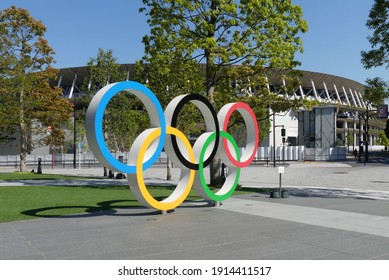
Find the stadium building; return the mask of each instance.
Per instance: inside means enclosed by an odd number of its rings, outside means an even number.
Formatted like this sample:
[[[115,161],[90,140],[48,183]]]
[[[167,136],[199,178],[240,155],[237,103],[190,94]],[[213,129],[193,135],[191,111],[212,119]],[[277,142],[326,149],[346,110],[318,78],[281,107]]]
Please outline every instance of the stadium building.
[[[345,78],[328,74],[306,71],[301,71],[302,75],[299,79],[299,84],[294,91],[284,93],[281,89],[286,83],[283,77],[284,71],[269,71],[268,78],[268,89],[277,94],[283,94],[286,99],[297,99],[317,100],[321,105],[308,110],[292,111],[274,114],[270,119],[271,123],[271,130],[267,139],[262,139],[261,146],[258,152],[257,159],[282,160],[344,160],[347,152],[351,152],[356,149],[360,151],[363,143],[368,142],[369,150],[384,148],[378,145],[379,134],[385,127],[387,119],[378,119],[376,109],[364,99],[364,84]],[[90,74],[87,66],[59,69],[58,80],[53,82],[53,86],[62,88],[64,98],[75,99],[82,94],[82,84],[87,85]],[[18,155],[17,140],[13,143],[0,146],[0,162],[5,160],[5,155]],[[127,73],[127,79],[132,80],[134,76],[134,64],[120,64],[120,71]],[[50,153],[50,147],[43,147],[32,151],[31,155],[44,155]]]

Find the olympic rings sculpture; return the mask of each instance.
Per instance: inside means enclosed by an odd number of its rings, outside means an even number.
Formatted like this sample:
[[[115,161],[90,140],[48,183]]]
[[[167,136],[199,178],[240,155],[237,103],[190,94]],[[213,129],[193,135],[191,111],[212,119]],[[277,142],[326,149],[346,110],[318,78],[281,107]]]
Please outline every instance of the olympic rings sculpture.
[[[97,92],[93,98],[88,108],[86,118],[86,134],[90,149],[103,166],[115,171],[126,173],[131,191],[139,202],[147,207],[165,211],[178,207],[186,198],[193,187],[202,198],[218,202],[226,200],[234,191],[239,181],[240,169],[249,165],[253,160],[257,150],[259,139],[259,133],[258,124],[254,113],[248,105],[242,102],[225,104],[217,114],[210,102],[204,96],[197,94],[188,94],[178,96],[171,101],[164,112],[158,98],[145,86],[132,80],[107,85]],[[145,130],[135,140],[130,150],[127,164],[122,163],[111,154],[105,142],[102,123],[105,110],[110,100],[117,94],[124,91],[133,94],[143,103],[150,117],[151,128]],[[177,185],[173,192],[166,198],[160,201],[156,200],[148,191],[143,178],[143,172],[152,166],[158,159],[163,149],[174,164],[181,169],[181,175]],[[176,128],[177,120],[180,111],[189,101],[199,109],[205,120],[205,132],[201,134],[192,147],[186,136]],[[225,165],[229,167],[230,172],[220,190],[215,193],[210,190],[204,178],[204,168],[210,163],[217,153]],[[247,143],[241,156],[237,144],[231,135],[227,133],[228,121],[234,111],[238,111],[243,117],[247,131]]]

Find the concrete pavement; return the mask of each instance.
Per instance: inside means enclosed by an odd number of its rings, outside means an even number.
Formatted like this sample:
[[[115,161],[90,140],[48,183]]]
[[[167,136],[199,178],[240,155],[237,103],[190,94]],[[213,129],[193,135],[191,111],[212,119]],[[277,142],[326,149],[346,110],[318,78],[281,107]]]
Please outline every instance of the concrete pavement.
[[[388,166],[378,164],[365,166],[351,163],[291,163],[287,167],[282,178],[284,188],[289,190],[290,197],[286,199],[270,199],[268,195],[255,192],[230,198],[219,207],[213,207],[204,202],[186,203],[167,215],[161,215],[150,209],[140,208],[120,209],[96,213],[83,212],[79,214],[58,218],[44,218],[0,224],[0,259],[385,259],[389,259],[389,181]],[[242,170],[240,183],[245,187],[278,187],[278,169],[261,165],[253,165]],[[44,170],[44,172],[89,176],[102,176],[102,167],[92,169],[64,169]],[[150,183],[170,183],[164,179],[165,167],[157,166],[145,173],[145,180]],[[112,184],[111,179],[68,181],[68,184]],[[42,182],[12,182],[16,184],[41,184]],[[116,184],[127,184],[127,180],[114,180]],[[0,182],[0,186],[10,184],[10,182]],[[174,178],[178,178],[178,171],[174,171]],[[49,181],[50,185],[57,182]]]

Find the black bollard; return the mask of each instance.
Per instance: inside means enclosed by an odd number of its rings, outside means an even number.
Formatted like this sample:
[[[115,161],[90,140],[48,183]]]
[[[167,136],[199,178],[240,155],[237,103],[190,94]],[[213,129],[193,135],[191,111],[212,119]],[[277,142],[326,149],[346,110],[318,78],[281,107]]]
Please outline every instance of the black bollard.
[[[116,179],[125,179],[126,177],[123,173],[119,172],[116,176]],[[119,156],[118,159],[122,164],[124,160],[123,161],[124,157],[123,156]]]
[[[227,167],[223,162],[221,165],[221,184],[224,184],[226,180],[227,175],[228,175]]]
[[[37,174],[42,174],[42,170],[41,161],[43,159],[39,158],[38,159],[38,163]]]

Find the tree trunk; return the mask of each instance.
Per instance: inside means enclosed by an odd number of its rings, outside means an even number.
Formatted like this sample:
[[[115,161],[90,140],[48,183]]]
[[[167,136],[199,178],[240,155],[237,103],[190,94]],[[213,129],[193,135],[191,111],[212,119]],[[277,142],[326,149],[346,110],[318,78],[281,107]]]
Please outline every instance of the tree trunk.
[[[216,79],[215,72],[214,57],[213,59],[214,50],[211,48],[205,49],[206,69],[206,84],[207,96],[212,106],[215,106],[215,101],[214,96]],[[214,159],[211,161],[210,168],[210,185],[215,186],[220,185],[221,180],[220,167],[221,162],[219,156],[215,155]],[[209,30],[207,36],[209,38],[215,38],[215,33],[216,23],[217,19],[215,15],[212,15],[209,20],[208,24],[214,26],[214,28]],[[213,11],[217,9],[218,1],[212,0],[210,9]]]
[[[20,120],[20,172],[26,172],[27,170],[26,162],[28,149],[28,141],[27,126],[25,122],[24,107],[24,90],[22,89],[20,96],[20,115],[19,113]]]
[[[210,185],[212,186],[216,186],[221,185],[221,177],[220,170],[221,162],[220,158],[218,154],[217,153],[212,161],[211,160],[210,167]]]
[[[214,82],[214,78],[212,66],[213,66],[211,59],[207,61],[206,72],[207,78],[206,76],[207,86],[207,96],[210,102],[215,107],[214,94],[215,87]],[[216,154],[210,165],[210,184],[211,186],[215,186],[220,185],[220,163],[221,165],[220,157]]]
[[[22,147],[21,146],[20,162],[20,172],[27,172],[27,167],[26,163],[27,155],[26,149]],[[23,146],[22,142],[21,140],[21,143]]]

